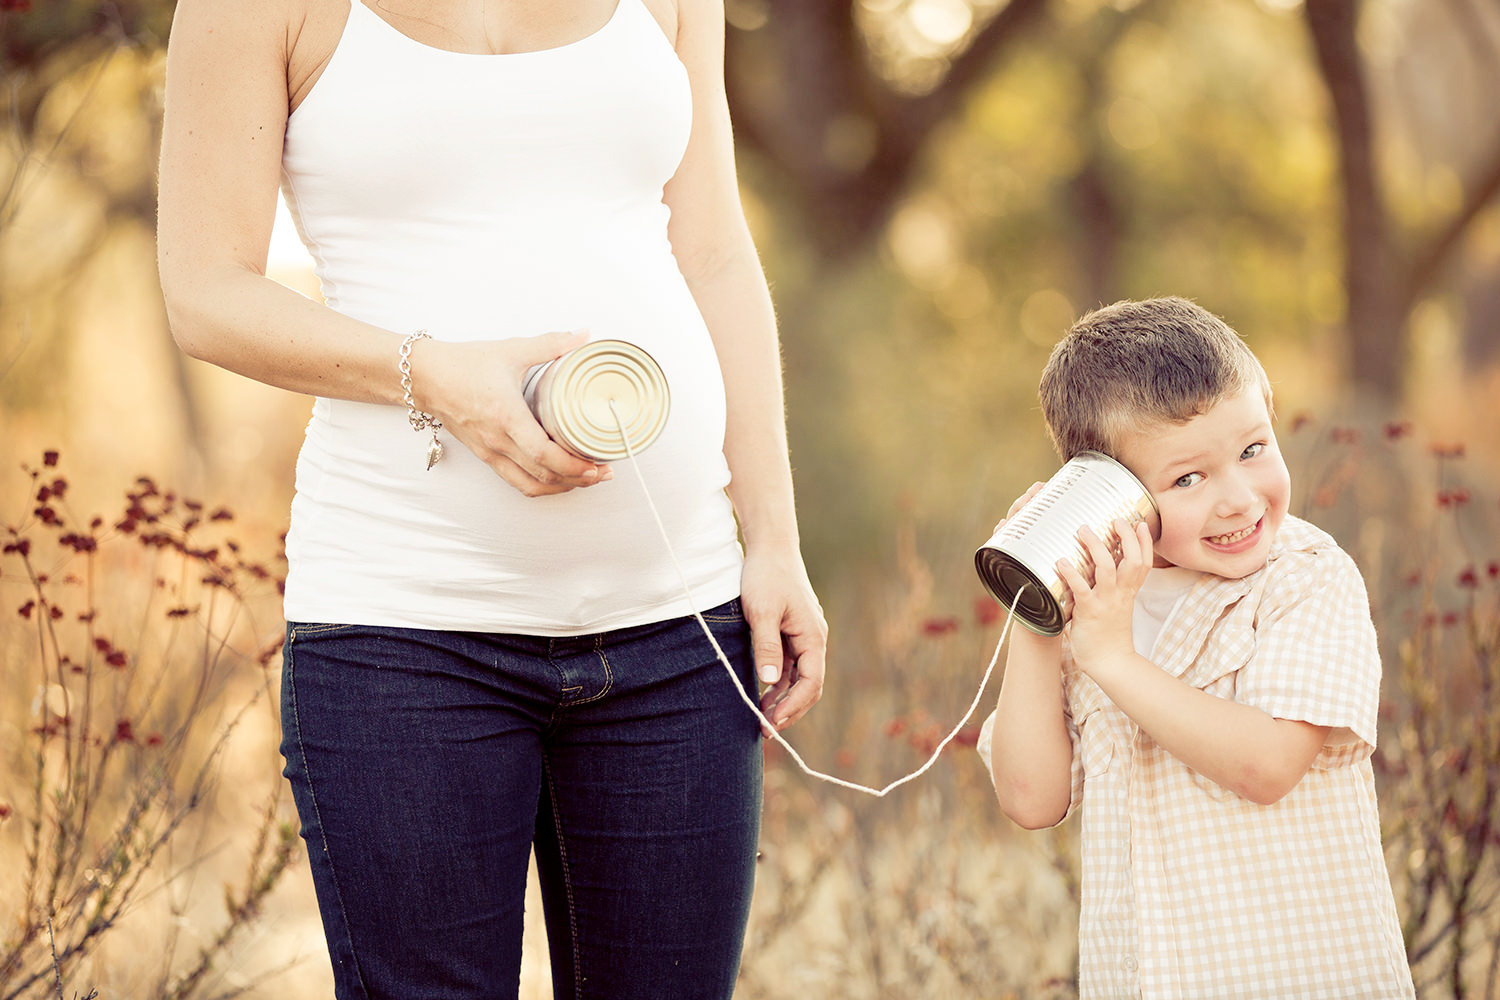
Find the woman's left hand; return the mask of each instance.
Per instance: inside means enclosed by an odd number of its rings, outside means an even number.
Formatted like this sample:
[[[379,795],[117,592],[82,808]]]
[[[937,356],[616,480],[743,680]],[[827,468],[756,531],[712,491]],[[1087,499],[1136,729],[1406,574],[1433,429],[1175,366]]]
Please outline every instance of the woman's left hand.
[[[778,732],[797,722],[819,699],[823,689],[828,628],[799,553],[795,549],[770,551],[748,548],[742,579],[741,603],[751,631],[753,657],[758,680],[769,685],[761,699],[762,710]]]

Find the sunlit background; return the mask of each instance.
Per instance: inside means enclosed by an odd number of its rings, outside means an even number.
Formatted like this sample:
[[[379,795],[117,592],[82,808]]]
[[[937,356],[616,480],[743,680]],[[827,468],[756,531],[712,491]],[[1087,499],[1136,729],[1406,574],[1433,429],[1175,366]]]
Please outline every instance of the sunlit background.
[[[830,684],[822,706],[792,733],[817,763],[878,783],[916,765],[933,729],[957,721],[999,634],[971,556],[1018,492],[1056,467],[1035,406],[1036,379],[1052,345],[1081,311],[1120,298],[1175,293],[1193,298],[1240,330],[1271,372],[1299,510],[1335,531],[1367,572],[1386,650],[1392,762],[1382,776],[1392,865],[1424,996],[1496,996],[1500,776],[1458,796],[1447,827],[1424,825],[1428,809],[1400,783],[1459,747],[1497,748],[1492,621],[1500,531],[1500,5],[1477,0],[727,0],[729,84],[745,203],[778,306],[786,367],[790,435],[807,561],[834,628]],[[170,0],[0,0],[0,528],[34,523],[34,483],[21,469],[57,448],[77,510],[112,509],[138,474],[234,510],[237,538],[274,558],[310,401],[187,360],[169,338],[154,267],[154,183]],[[812,786],[770,755],[764,863],[740,993],[748,997],[1069,996],[1075,951],[1068,835],[1023,835],[1005,826],[972,754],[961,749],[930,780],[878,805]],[[295,865],[196,993],[165,990],[222,911],[216,864],[239,834],[202,834],[208,874],[190,891],[150,895],[136,921],[68,971],[68,995],[326,997],[328,977],[305,871]],[[7,623],[0,754],[27,761],[39,679],[30,617]],[[1432,746],[1400,727],[1447,711],[1407,689],[1433,665],[1474,673],[1442,695],[1476,712]],[[261,703],[228,787],[275,787],[274,717]],[[310,262],[283,214],[271,245],[267,274],[315,298]],[[25,782],[0,771],[0,859],[26,857]],[[25,866],[0,863],[0,998],[8,997],[4,946]],[[0,617],[29,598],[25,575],[6,562],[0,571]],[[165,920],[186,931],[165,954],[139,948]],[[526,989],[544,988],[543,945],[530,935]],[[1473,851],[1468,882],[1447,867],[1417,892],[1437,863]],[[246,823],[222,794],[212,816],[227,831]],[[125,571],[115,585],[149,587]]]

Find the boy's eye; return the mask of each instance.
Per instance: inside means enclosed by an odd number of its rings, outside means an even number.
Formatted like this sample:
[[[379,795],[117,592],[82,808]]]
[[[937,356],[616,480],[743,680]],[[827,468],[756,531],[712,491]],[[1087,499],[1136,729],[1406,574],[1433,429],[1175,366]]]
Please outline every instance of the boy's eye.
[[[1241,455],[1241,460],[1253,459],[1260,454],[1264,449],[1266,445],[1262,442],[1257,442],[1247,447]]]
[[[1201,473],[1193,472],[1184,475],[1175,481],[1174,487],[1179,488],[1187,488],[1197,484],[1203,478]]]

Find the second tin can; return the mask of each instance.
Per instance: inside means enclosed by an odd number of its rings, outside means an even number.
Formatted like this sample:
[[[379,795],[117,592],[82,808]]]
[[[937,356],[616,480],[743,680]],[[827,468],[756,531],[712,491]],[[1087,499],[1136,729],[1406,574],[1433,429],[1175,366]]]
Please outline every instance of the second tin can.
[[[1060,560],[1068,560],[1086,578],[1091,577],[1091,561],[1077,535],[1087,525],[1113,551],[1118,552],[1119,537],[1113,524],[1122,518],[1132,526],[1145,521],[1156,538],[1160,531],[1159,512],[1148,490],[1124,466],[1100,452],[1084,451],[1067,462],[1017,514],[1003,523],[989,541],[979,548],[975,557],[976,570],[990,593],[1008,609],[1024,586],[1025,592],[1016,606],[1016,616],[1023,626],[1041,635],[1057,635],[1071,617],[1072,595],[1055,568]]]
[[[671,402],[667,382],[661,368],[644,349],[622,340],[597,340],[526,372],[521,391],[529,407],[552,439],[575,455],[600,463],[626,458],[628,453],[619,429],[622,424],[634,451],[639,452],[656,440],[666,425]]]

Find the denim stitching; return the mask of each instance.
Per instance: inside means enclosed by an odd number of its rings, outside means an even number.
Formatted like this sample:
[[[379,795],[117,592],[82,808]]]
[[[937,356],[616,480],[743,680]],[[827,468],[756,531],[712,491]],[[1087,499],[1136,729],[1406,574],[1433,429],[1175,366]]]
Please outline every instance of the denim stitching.
[[[743,610],[739,606],[736,599],[734,609],[724,613],[716,614],[702,611],[701,616],[707,621],[717,623],[737,623],[744,620]]]
[[[554,650],[558,640],[554,638],[548,641],[547,662],[557,676],[560,707],[565,707],[572,703],[570,699],[573,694],[583,689],[581,684],[568,685],[565,671],[557,664]],[[556,708],[552,717],[556,718]]]
[[[597,693],[581,700],[569,702],[569,706],[585,705],[603,698],[612,690],[613,677],[610,664],[606,655],[603,651],[603,635],[596,635],[594,642],[594,653],[599,659],[603,667],[605,675],[604,685]]]
[[[576,907],[564,835],[558,796],[550,761],[544,758],[543,769],[551,799],[554,834],[564,897],[568,913],[571,955],[574,981],[573,994],[576,1000],[583,995],[582,987],[583,979]]]
[[[310,628],[292,627],[284,659],[283,682],[289,685],[292,715],[296,725],[296,741],[314,813],[318,823],[319,834],[324,854],[329,860],[329,871],[338,905],[339,917],[343,921],[345,938],[348,942],[355,978],[365,1000],[369,1000],[369,992],[362,975],[336,870],[332,863],[326,832],[312,779],[302,735],[302,727],[298,710],[295,684],[293,680],[293,648],[299,632],[315,632],[326,631],[328,626]]]

